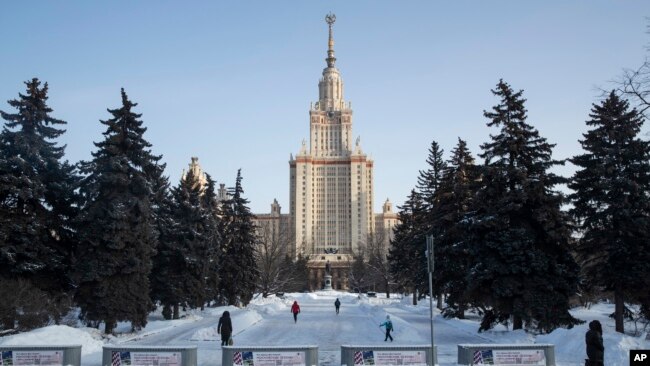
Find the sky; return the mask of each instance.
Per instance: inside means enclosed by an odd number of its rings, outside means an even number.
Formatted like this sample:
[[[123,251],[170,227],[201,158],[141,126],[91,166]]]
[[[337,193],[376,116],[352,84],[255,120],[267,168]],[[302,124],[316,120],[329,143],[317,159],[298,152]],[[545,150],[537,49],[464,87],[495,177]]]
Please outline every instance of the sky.
[[[185,346],[197,347],[197,366],[219,366],[229,364],[223,362],[224,351],[220,344],[221,337],[217,332],[218,319],[226,310],[230,312],[232,321],[234,346],[242,348],[256,347],[257,357],[282,347],[294,347],[317,346],[318,364],[322,366],[341,365],[341,346],[380,351],[381,347],[390,346],[392,355],[416,356],[405,350],[406,346],[417,348],[431,343],[429,300],[420,301],[417,306],[411,305],[411,297],[392,293],[390,300],[380,293],[374,299],[347,292],[320,291],[311,293],[286,293],[282,299],[271,294],[267,299],[257,295],[247,307],[207,307],[202,311],[196,308],[181,312],[181,318],[176,320],[163,320],[159,309],[149,315],[147,326],[134,332],[129,322],[118,322],[115,336],[102,337],[98,329],[86,327],[77,319],[63,319],[68,325],[54,325],[0,338],[0,346],[9,349],[16,345],[60,344],[81,345],[81,366],[102,366],[102,347],[106,345],[114,349],[133,347],[153,347],[149,354],[155,357],[162,347]],[[523,344],[552,345],[556,364],[560,366],[582,365],[586,357],[584,336],[590,320],[599,320],[603,326],[604,361],[606,365],[621,366],[630,364],[630,349],[649,349],[650,341],[644,339],[645,332],[640,328],[635,336],[633,321],[626,321],[626,335],[615,332],[614,320],[610,316],[615,304],[602,302],[585,307],[576,307],[570,310],[571,315],[586,322],[568,329],[560,328],[548,334],[536,334],[522,330],[510,331],[501,324],[488,331],[478,332],[481,317],[468,311],[465,319],[444,318],[434,307],[434,339],[439,366],[458,365],[458,344],[497,344],[504,346],[515,344],[519,348]],[[393,325],[392,342],[384,343],[384,329],[377,326],[384,321],[388,314]],[[290,312],[293,301],[298,301],[301,310],[295,323]],[[333,305],[336,297],[341,301],[340,313],[336,315]],[[377,365],[387,364],[379,359],[387,356],[375,353]]]
[[[244,191],[253,212],[267,213],[275,197],[287,214],[289,205],[289,155],[298,153],[302,139],[309,136],[309,105],[318,100],[318,82],[325,64],[328,35],[324,15],[335,12],[334,34],[337,63],[345,85],[345,99],[352,102],[354,135],[360,136],[362,149],[374,159],[375,213],[387,197],[399,206],[416,184],[418,171],[424,169],[430,143],[437,140],[447,155],[462,137],[475,155],[496,130],[487,127],[483,112],[499,102],[490,92],[502,78],[517,90],[523,89],[530,123],[554,145],[554,159],[564,159],[582,152],[579,144],[592,103],[599,102],[603,90],[611,89],[624,68],[638,67],[648,55],[650,0],[448,1],[318,0],[310,1],[140,1],[8,1],[0,3],[0,110],[14,112],[6,102],[25,90],[23,82],[34,77],[49,82],[51,115],[68,122],[67,131],[60,139],[71,162],[88,159],[104,129],[99,121],[111,118],[106,109],[120,107],[120,88],[124,87],[148,129],[144,137],[153,144],[153,153],[163,155],[172,184],[176,185],[193,156],[216,181],[232,187],[238,169],[242,170]],[[569,165],[556,170],[569,176],[574,169]]]

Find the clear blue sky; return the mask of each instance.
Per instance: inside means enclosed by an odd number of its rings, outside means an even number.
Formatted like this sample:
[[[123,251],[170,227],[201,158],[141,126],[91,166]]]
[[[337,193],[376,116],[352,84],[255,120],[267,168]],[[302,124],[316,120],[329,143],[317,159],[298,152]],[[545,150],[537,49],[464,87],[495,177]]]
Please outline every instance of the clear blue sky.
[[[502,77],[516,89],[525,89],[530,123],[556,145],[555,158],[565,158],[580,152],[579,142],[591,104],[599,99],[599,88],[611,88],[622,68],[638,66],[647,54],[650,37],[646,32],[650,0],[607,1],[391,1],[333,0],[325,1],[7,1],[0,2],[0,110],[11,111],[6,102],[25,90],[23,82],[36,76],[49,83],[52,115],[69,122],[63,139],[70,162],[88,158],[104,129],[98,120],[109,118],[105,108],[119,107],[121,86],[138,106],[155,153],[162,155],[174,185],[193,156],[198,156],[202,167],[218,181],[232,186],[238,168],[242,168],[244,189],[254,212],[268,212],[274,197],[289,212],[289,154],[298,152],[302,139],[309,136],[308,104],[318,98],[317,82],[325,65],[328,29],[323,17],[332,10],[336,15],[335,33],[337,63],[345,83],[346,99],[353,103],[355,135],[360,135],[362,148],[375,159],[375,213],[387,197],[400,205],[416,182],[418,170],[425,168],[428,147],[434,138],[448,152],[461,136],[476,154],[489,135],[482,112],[498,102],[489,92]],[[569,175],[571,166],[558,170]]]

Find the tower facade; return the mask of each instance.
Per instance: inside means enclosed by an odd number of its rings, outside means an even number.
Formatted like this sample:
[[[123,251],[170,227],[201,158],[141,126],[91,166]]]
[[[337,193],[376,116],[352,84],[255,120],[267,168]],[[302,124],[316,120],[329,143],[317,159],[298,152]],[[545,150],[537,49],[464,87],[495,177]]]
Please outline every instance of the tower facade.
[[[366,241],[369,234],[374,230],[373,199],[373,161],[362,151],[359,138],[354,138],[352,129],[353,115],[351,104],[344,99],[344,84],[340,73],[335,64],[334,42],[332,28],[335,18],[332,14],[325,17],[329,26],[329,37],[326,65],[318,84],[319,100],[312,104],[309,111],[310,123],[310,135],[308,144],[304,139],[298,155],[290,157],[290,206],[291,224],[295,237],[295,255],[308,255],[312,258],[329,260],[330,255],[336,254],[335,259],[344,260],[353,253]]]

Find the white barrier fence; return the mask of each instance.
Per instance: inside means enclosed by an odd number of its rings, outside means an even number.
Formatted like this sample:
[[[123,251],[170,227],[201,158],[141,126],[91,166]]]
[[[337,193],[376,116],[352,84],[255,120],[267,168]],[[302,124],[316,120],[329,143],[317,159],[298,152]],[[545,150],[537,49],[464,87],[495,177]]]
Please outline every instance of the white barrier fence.
[[[555,358],[554,345],[550,344],[458,344],[458,364],[463,365],[488,364],[495,365],[504,365],[549,366],[555,366]]]
[[[0,346],[0,365],[41,365],[64,366],[81,366],[81,345],[63,345],[41,346],[14,346],[8,345],[6,346]]]
[[[139,366],[161,365],[172,366],[197,366],[197,346],[128,346],[112,345],[103,347],[102,366],[124,365]]]

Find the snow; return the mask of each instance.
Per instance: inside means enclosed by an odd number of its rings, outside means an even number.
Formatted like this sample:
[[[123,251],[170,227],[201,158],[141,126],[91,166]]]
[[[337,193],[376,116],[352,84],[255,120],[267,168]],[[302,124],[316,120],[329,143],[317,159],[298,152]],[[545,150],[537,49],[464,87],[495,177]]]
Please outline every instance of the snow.
[[[82,345],[82,356],[91,354],[101,352],[104,342],[100,333],[97,329],[91,328],[74,328],[63,325],[52,325],[46,327],[37,329],[30,332],[22,333],[16,335],[0,338],[0,345],[19,345],[23,346],[32,345],[60,345],[64,346],[77,345]]]
[[[236,346],[263,347],[282,347],[319,345],[319,365],[340,365],[340,345],[398,346],[430,344],[430,324],[428,300],[420,302],[417,306],[411,305],[411,297],[392,296],[388,298],[381,294],[374,298],[336,291],[321,291],[312,293],[290,293],[281,298],[271,295],[266,298],[257,296],[246,309],[229,306],[183,311],[181,319],[168,321],[163,319],[159,310],[151,314],[147,326],[141,330],[132,332],[128,323],[119,323],[116,335],[104,336],[98,329],[76,326],[54,325],[15,335],[0,337],[0,345],[82,345],[82,366],[101,366],[102,345],[141,346],[197,346],[199,366],[220,365],[221,359],[220,336],[215,332],[218,320],[225,310],[230,312],[234,329],[233,338]],[[501,326],[489,331],[478,333],[480,319],[478,315],[467,313],[467,319],[444,319],[435,308],[434,334],[438,352],[438,360],[441,365],[456,365],[458,344],[515,344],[530,343],[555,345],[555,355],[558,366],[583,365],[586,358],[584,340],[588,322],[597,318],[604,325],[605,365],[628,365],[629,349],[650,349],[650,343],[643,334],[636,336],[619,334],[614,331],[614,321],[609,316],[613,311],[613,304],[600,303],[587,308],[577,308],[571,311],[574,316],[587,322],[570,329],[558,329],[547,335],[535,335],[521,330],[513,331]],[[378,326],[385,318],[389,314],[394,326],[394,342],[384,342],[384,330]],[[297,300],[302,310],[295,324],[290,311],[290,305]],[[342,302],[340,314],[335,315],[334,302],[337,297]],[[633,324],[626,324],[626,329],[633,330]]]

